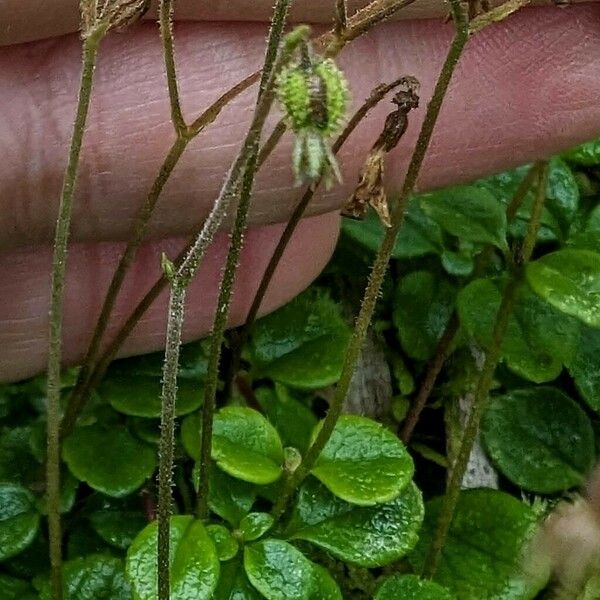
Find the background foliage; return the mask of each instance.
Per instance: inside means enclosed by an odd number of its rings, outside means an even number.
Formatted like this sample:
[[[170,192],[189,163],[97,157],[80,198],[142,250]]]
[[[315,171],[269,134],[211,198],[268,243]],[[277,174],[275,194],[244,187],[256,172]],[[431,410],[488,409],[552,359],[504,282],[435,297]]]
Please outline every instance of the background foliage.
[[[492,464],[474,475],[497,474],[497,487],[466,491],[461,497],[434,583],[417,578],[439,510],[448,462],[460,433],[463,414],[491,340],[495,317],[508,276],[507,249],[523,237],[533,201],[531,191],[513,220],[507,220],[506,208],[527,173],[527,166],[482,180],[412,198],[370,336],[371,355],[379,356],[376,380],[388,383],[385,394],[368,382],[367,402],[349,404],[343,416],[283,522],[275,524],[269,512],[284,480],[316,434],[340,372],[354,314],[384,230],[373,213],[363,222],[346,220],[336,253],[323,275],[297,299],[256,323],[243,352],[243,370],[234,383],[231,404],[219,408],[214,421],[209,525],[193,517],[200,443],[200,407],[207,363],[206,341],[185,346],[180,365],[174,511],[171,528],[171,597],[176,600],[209,598],[247,600],[374,598],[523,600],[548,597],[548,564],[528,568],[525,554],[537,524],[556,502],[581,487],[597,458],[600,398],[600,140],[586,144],[550,161],[545,204],[534,260],[530,263],[503,341],[491,399],[481,425],[481,443]],[[63,448],[62,505],[66,554],[65,587],[69,600],[156,598],[155,475],[162,360],[161,354],[116,361]],[[44,492],[45,381],[40,378],[0,387],[0,599],[49,598]],[[447,362],[407,448],[397,436],[442,335],[455,314],[460,326]],[[63,396],[67,396],[77,374],[70,370],[63,379]],[[364,355],[359,376],[372,376]]]

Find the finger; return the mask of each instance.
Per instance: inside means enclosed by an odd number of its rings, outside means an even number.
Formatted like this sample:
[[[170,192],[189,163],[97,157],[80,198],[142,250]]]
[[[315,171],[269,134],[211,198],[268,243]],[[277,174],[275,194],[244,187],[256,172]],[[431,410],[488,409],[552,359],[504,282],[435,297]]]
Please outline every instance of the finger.
[[[3,0],[0,10],[0,23],[5,25],[0,28],[0,45],[24,42],[56,36],[74,32],[79,29],[79,0]],[[229,0],[225,2],[198,2],[198,0],[177,0],[176,4],[175,17],[180,20],[221,21],[269,21],[273,7],[273,0]],[[291,7],[290,16],[293,22],[332,23],[334,0],[296,0]],[[448,6],[441,0],[419,0],[397,13],[396,18],[402,19],[440,17],[448,14]],[[349,15],[369,4],[370,0],[348,0]],[[145,18],[152,19],[156,17],[156,2]]]
[[[16,250],[0,257],[0,271],[3,279],[0,296],[0,381],[11,381],[31,376],[44,370],[47,362],[47,347],[51,248]],[[74,245],[69,256],[64,319],[64,357],[67,364],[76,364],[83,358],[105,294],[122,246],[114,243]],[[303,221],[288,246],[271,284],[263,305],[263,311],[269,311],[289,300],[307,286],[322,269],[330,256],[337,238],[339,217],[332,213]],[[209,331],[213,321],[219,282],[226,254],[228,236],[220,235],[209,252],[198,275],[188,290],[184,339],[189,340],[200,337]],[[248,232],[235,286],[231,310],[231,325],[243,323],[263,272],[282,231],[282,225],[255,228]],[[160,243],[149,243],[140,252],[118,300],[106,339],[111,339],[132,309],[160,275],[160,256],[163,251],[174,257],[182,247],[182,240],[167,240]],[[164,347],[168,297],[165,291],[144,316],[122,349],[121,356],[153,351]]]
[[[600,134],[600,63],[599,6],[585,5],[564,11],[557,9],[528,9],[474,37],[468,46],[442,110],[419,185],[423,188],[462,181],[541,157]],[[113,35],[103,45],[82,159],[73,223],[73,238],[78,241],[127,240],[136,211],[145,196],[174,137],[170,123],[160,46],[155,27],[147,24],[128,35]],[[6,248],[52,240],[59,193],[72,124],[78,84],[80,45],[75,36],[2,49],[0,56],[0,105],[4,107],[0,137],[0,244]],[[389,159],[389,188],[398,187],[452,34],[452,27],[433,20],[385,24],[349,46],[340,60],[349,77],[357,105],[374,85],[410,73],[422,81],[422,107],[411,116],[409,131]],[[225,171],[238,150],[250,118],[255,97],[252,90],[228,106],[219,119],[190,145],[168,184],[151,223],[150,235],[155,238],[187,234],[205,217],[223,181]],[[264,43],[264,27],[256,24],[182,24],[177,30],[177,54],[185,115],[195,115],[224,91],[260,65]],[[251,218],[252,224],[285,221],[298,195],[291,171],[290,135],[266,164],[258,179]],[[321,214],[339,206],[354,185],[364,156],[378,134],[390,105],[384,102],[360,127],[341,152],[345,185],[317,195],[309,210]]]

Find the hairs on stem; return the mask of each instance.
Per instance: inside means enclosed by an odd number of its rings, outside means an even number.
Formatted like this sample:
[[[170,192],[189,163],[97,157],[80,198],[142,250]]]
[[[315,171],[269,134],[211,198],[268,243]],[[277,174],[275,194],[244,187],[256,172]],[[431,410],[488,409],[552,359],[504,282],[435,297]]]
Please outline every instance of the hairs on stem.
[[[179,351],[184,314],[185,290],[195,275],[207,251],[229,208],[239,193],[242,175],[252,156],[256,157],[258,145],[264,124],[273,103],[276,74],[289,60],[297,45],[308,36],[309,29],[302,26],[287,36],[279,54],[269,55],[273,42],[269,41],[265,62],[271,65],[271,71],[266,81],[259,91],[258,99],[251,125],[238,155],[231,167],[220,193],[203,227],[177,268],[166,259],[165,263],[171,286],[170,307],[168,317],[167,342],[163,372],[160,455],[158,529],[158,566],[159,600],[169,600],[169,548],[170,516],[175,408]],[[283,27],[283,22],[280,28],[273,26],[272,35],[277,36],[276,45],[280,44]],[[279,0],[279,3],[289,4],[290,0]]]

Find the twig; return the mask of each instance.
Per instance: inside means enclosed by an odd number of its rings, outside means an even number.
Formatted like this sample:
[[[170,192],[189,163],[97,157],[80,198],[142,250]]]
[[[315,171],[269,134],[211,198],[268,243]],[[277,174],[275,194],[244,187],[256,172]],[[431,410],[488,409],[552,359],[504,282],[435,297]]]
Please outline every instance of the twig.
[[[203,403],[199,469],[199,485],[196,514],[199,519],[208,518],[209,472],[211,457],[213,422],[219,378],[219,369],[223,337],[227,325],[235,277],[243,245],[243,237],[246,229],[257,165],[260,136],[260,132],[248,146],[246,163],[240,191],[240,197],[228,251],[224,273],[220,283],[219,292],[212,334]],[[277,0],[268,39],[267,48],[257,102],[257,111],[267,95],[272,94],[276,73],[283,64],[277,57],[288,13],[292,0]]]
[[[54,600],[61,600],[63,596],[61,568],[62,564],[60,509],[60,409],[61,383],[62,335],[62,324],[67,252],[74,193],[78,170],[80,155],[92,90],[94,71],[99,44],[106,31],[106,26],[101,26],[92,31],[85,38],[83,44],[83,59],[78,102],[67,166],[64,176],[55,236],[52,269],[52,286],[50,312],[49,347],[47,385],[47,458],[46,465],[49,535],[52,591]]]
[[[238,194],[241,177],[250,157],[256,154],[263,127],[274,100],[274,91],[276,75],[283,65],[287,63],[298,44],[308,36],[309,28],[299,27],[287,36],[282,49],[274,63],[266,84],[259,92],[259,96],[250,128],[209,215],[201,231],[196,237],[178,268],[167,260],[163,263],[170,282],[171,292],[163,373],[161,427],[161,448],[159,480],[158,558],[159,600],[168,600],[169,580],[169,546],[171,485],[174,448],[174,422],[177,387],[177,368],[184,315],[185,290],[195,275],[215,235],[232,203]]]
[[[546,195],[546,183],[548,171],[546,162],[539,176],[536,198],[526,236],[522,247],[516,258],[514,271],[504,289],[501,303],[497,313],[491,344],[487,352],[483,368],[475,391],[470,413],[466,423],[460,448],[452,470],[444,502],[430,548],[423,567],[423,577],[430,578],[434,576],[438,567],[441,554],[456,508],[461,488],[461,484],[476,437],[481,419],[493,381],[495,370],[501,355],[501,346],[517,297],[518,292],[523,280],[524,267],[530,259],[536,242]]]
[[[335,24],[334,29],[335,35],[339,37],[346,31],[347,27],[347,18],[348,20],[346,0],[336,0],[335,11]]]
[[[457,64],[468,39],[468,23],[463,4],[458,0],[451,0],[452,15],[455,23],[456,32],[437,82],[422,125],[399,199],[393,208],[391,220],[393,225],[387,230],[373,266],[359,315],[345,357],[341,377],[337,385],[328,413],[316,438],[310,447],[302,463],[288,479],[273,509],[273,515],[277,520],[284,514],[289,501],[297,487],[309,473],[332,434],[342,409],[374,310],[396,238],[403,221],[404,211],[409,198],[413,191],[446,93]]]
[[[494,23],[502,21],[521,8],[528,5],[532,0],[508,0],[508,1],[472,19],[469,26],[469,32],[471,35],[480,31],[484,28]]]

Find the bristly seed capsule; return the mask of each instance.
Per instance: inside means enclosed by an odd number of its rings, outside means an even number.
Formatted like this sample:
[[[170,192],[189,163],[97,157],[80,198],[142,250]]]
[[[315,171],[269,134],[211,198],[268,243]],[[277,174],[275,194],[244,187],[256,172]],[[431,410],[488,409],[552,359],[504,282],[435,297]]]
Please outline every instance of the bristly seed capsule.
[[[343,124],[349,99],[348,85],[344,75],[333,60],[315,56],[308,45],[303,45],[299,62],[283,70],[278,79],[277,94],[286,116],[289,125],[296,134],[293,156],[293,167],[298,183],[315,180],[323,176],[327,178],[332,173],[339,179],[341,178],[338,165],[329,145],[329,139],[340,130]]]

